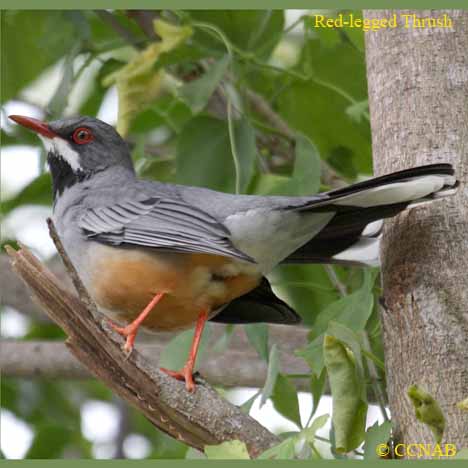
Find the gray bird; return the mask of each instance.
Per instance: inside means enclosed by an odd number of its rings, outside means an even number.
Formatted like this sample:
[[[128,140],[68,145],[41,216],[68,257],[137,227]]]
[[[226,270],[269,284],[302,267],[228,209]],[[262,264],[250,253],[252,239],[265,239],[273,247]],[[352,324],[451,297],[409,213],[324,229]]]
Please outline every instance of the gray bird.
[[[228,323],[265,322],[287,324],[297,324],[301,319],[288,305],[274,295],[265,276],[279,263],[332,263],[348,265],[378,264],[378,250],[382,219],[394,216],[407,208],[451,194],[457,184],[451,164],[437,164],[413,168],[368,180],[337,190],[304,197],[233,195],[200,188],[137,179],[127,145],[113,127],[95,118],[79,117],[45,123],[28,117],[14,115],[9,117],[19,124],[36,132],[45,145],[52,177],[54,199],[53,220],[64,246],[84,284],[104,314],[128,325],[114,328],[126,338],[125,351],[131,351],[139,325],[150,331],[172,331],[197,326],[187,364],[178,372],[163,370],[184,382],[191,392],[195,387],[192,375],[200,338],[206,320]]]

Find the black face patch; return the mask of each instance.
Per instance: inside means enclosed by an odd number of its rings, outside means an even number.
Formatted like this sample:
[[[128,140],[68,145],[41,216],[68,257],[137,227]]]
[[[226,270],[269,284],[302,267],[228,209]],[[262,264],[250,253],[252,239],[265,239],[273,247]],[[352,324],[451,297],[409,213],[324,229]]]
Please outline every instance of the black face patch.
[[[63,193],[65,189],[70,187],[79,182],[89,177],[89,175],[84,171],[80,170],[74,173],[71,167],[63,158],[52,152],[49,152],[47,160],[51,171],[54,200]]]

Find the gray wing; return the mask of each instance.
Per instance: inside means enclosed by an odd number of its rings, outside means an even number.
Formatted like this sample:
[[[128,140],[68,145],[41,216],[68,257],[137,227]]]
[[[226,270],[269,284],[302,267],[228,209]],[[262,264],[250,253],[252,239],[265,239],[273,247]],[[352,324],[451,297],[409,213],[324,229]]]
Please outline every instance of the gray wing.
[[[162,249],[177,252],[206,253],[233,257],[251,262],[255,262],[250,257],[234,247],[230,241],[230,232],[224,225],[205,212],[181,200],[156,197],[148,197],[138,200],[126,200],[110,205],[87,209],[79,221],[79,225],[87,237],[105,244],[124,246],[139,246]]]

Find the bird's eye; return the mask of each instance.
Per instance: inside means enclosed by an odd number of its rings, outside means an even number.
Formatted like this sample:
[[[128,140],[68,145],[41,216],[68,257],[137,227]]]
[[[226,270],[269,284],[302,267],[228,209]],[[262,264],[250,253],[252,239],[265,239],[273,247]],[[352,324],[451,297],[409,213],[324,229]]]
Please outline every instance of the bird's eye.
[[[77,129],[76,129],[73,134],[72,136],[73,140],[76,144],[84,144],[89,142],[93,140],[94,138],[93,134],[92,133],[88,128],[81,127]]]

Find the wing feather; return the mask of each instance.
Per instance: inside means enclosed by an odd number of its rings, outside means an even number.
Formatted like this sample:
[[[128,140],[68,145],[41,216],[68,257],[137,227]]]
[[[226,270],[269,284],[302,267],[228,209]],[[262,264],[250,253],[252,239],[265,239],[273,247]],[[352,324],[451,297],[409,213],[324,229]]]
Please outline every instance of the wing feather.
[[[87,210],[81,218],[79,224],[88,238],[107,244],[127,246],[134,245],[161,249],[178,252],[208,253],[239,258],[246,261],[253,262],[251,258],[233,246],[230,240],[230,233],[228,229],[214,218],[200,209],[182,201],[152,197],[139,200],[127,200],[108,206],[103,206]]]

